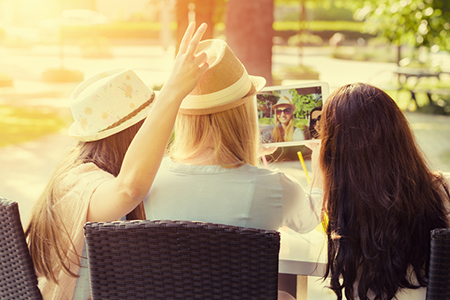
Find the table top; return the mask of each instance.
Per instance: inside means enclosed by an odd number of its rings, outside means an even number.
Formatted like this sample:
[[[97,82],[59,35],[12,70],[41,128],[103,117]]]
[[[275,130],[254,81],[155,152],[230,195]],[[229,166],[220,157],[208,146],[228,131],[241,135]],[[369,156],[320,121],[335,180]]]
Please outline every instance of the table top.
[[[436,77],[445,72],[436,71],[426,68],[418,68],[402,67],[398,67],[397,69],[393,71],[394,73],[411,77]]]
[[[326,236],[323,232],[316,229],[306,234],[299,234],[286,227],[279,228],[281,235],[281,244],[279,256],[279,273],[312,276],[322,276],[324,275],[327,258]]]

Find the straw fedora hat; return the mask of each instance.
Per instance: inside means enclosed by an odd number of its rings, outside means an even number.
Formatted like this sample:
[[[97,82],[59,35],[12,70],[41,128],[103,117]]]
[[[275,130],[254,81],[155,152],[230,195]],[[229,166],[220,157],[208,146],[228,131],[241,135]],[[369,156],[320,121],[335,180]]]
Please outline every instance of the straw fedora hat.
[[[295,105],[291,103],[290,99],[285,96],[281,96],[280,98],[275,105],[272,106],[273,109],[275,109],[279,106],[289,106],[295,109]]]
[[[265,85],[266,81],[263,77],[257,76],[250,76],[243,65],[235,55],[225,41],[218,39],[207,40],[201,41],[198,47],[198,52],[206,52],[208,59],[209,68],[202,77],[197,85],[189,95],[185,98],[181,104],[179,112],[183,114],[192,115],[200,115],[216,113],[230,109],[238,106],[253,98]]]
[[[133,70],[125,69],[127,70],[114,70],[101,73],[94,76],[81,83],[73,92],[70,97],[70,106],[74,122],[70,127],[68,133],[71,136],[81,141],[95,141],[105,138],[121,131],[131,126],[144,119],[148,114],[152,102],[155,96],[153,90],[146,86]]]

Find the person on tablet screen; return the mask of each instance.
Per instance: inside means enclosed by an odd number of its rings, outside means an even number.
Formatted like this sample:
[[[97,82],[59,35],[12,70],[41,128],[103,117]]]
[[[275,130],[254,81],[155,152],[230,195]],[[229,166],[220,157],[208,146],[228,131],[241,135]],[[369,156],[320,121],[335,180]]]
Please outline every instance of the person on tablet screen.
[[[316,107],[311,110],[309,121],[308,135],[307,139],[317,139],[319,135],[320,129],[320,124],[322,109],[322,107]]]
[[[268,127],[264,130],[262,134],[262,138],[265,143],[272,143],[294,141],[304,140],[305,138],[302,130],[294,126],[294,116],[295,106],[291,102],[286,96],[281,96],[276,105],[273,106],[273,110],[275,115],[276,120],[274,125]]]

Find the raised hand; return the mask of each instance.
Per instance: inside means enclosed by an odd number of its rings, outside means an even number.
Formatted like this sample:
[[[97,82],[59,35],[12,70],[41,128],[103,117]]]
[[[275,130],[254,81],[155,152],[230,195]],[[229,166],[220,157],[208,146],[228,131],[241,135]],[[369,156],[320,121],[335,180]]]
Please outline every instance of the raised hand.
[[[177,93],[177,96],[183,98],[187,96],[197,84],[204,73],[208,70],[209,66],[207,62],[207,55],[203,52],[196,54],[199,43],[207,27],[207,24],[203,23],[194,34],[195,27],[195,23],[190,23],[184,35],[180,45],[179,51],[176,57],[173,69],[170,78],[163,88],[169,88],[172,92]]]

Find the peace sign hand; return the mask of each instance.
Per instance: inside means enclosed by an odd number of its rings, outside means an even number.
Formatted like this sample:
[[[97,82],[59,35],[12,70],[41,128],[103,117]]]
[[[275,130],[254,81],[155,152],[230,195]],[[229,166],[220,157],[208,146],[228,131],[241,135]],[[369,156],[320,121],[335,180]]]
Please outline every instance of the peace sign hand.
[[[168,81],[164,86],[163,89],[169,89],[172,93],[176,93],[177,99],[184,99],[193,89],[197,84],[204,73],[208,70],[209,66],[207,62],[207,56],[205,52],[203,52],[196,54],[199,43],[207,28],[207,24],[203,23],[194,34],[195,27],[195,23],[190,23],[185,33],[180,45],[179,51],[176,57],[173,69]]]

